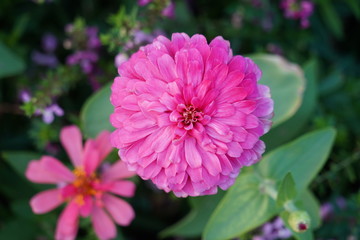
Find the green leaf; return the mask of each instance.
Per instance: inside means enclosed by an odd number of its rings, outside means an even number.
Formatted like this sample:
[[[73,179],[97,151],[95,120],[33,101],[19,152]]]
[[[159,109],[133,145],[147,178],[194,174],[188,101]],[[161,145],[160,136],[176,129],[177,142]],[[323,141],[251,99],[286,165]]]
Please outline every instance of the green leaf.
[[[260,163],[256,166],[260,173],[265,179],[267,178],[275,180],[283,179],[288,172],[291,172],[296,183],[297,192],[302,192],[309,184],[323,166],[327,159],[334,141],[336,132],[333,128],[327,128],[321,130],[315,131],[307,134],[290,143],[278,148],[266,155]]]
[[[15,219],[13,220],[7,221],[1,226],[0,231],[0,239],[29,240],[37,239],[36,238],[37,233],[39,232],[38,227],[35,222],[27,220],[19,219]]]
[[[287,173],[287,174],[282,181],[280,185],[278,194],[277,199],[277,203],[280,208],[285,202],[290,201],[295,199],[297,193],[296,192],[295,183],[291,173]]]
[[[10,151],[6,152],[3,152],[3,156],[5,160],[21,177],[25,178],[25,171],[29,162],[32,160],[36,160],[40,159],[41,155],[37,153],[26,151]]]
[[[108,84],[88,99],[85,103],[81,111],[81,115],[80,116],[82,125],[82,129],[86,137],[95,138],[101,131],[106,130],[112,131],[113,129],[109,121],[110,115],[113,111],[113,107],[110,102],[110,95],[111,93],[110,84]]]
[[[279,56],[266,54],[258,54],[249,56],[260,68],[262,72],[262,77],[259,83],[269,86],[272,98],[274,101],[274,110],[273,127],[282,123],[294,115],[301,105],[305,86],[305,80],[303,72],[299,66],[291,63]]]
[[[358,20],[359,18],[360,20],[360,1],[356,0],[345,0],[346,2],[349,6],[349,7],[352,11]]]
[[[246,173],[240,174],[236,182],[228,191],[215,210],[206,226],[203,235],[203,239],[208,240],[220,240],[233,238],[245,233],[250,230],[262,224],[275,215],[278,210],[274,201],[266,194],[261,191],[259,186],[260,182],[256,175],[252,172],[248,172]]]
[[[25,70],[25,65],[22,59],[21,59],[9,50],[5,45],[0,42],[0,78],[2,78],[12,76],[20,73]]]
[[[318,62],[315,60],[311,60],[304,65],[304,70],[306,82],[306,86],[302,103],[300,107],[295,114],[289,119],[283,123],[277,126],[272,128],[262,139],[266,144],[267,150],[270,150],[281,145],[281,144],[286,143],[295,138],[302,130],[310,118],[316,106],[317,98],[317,84],[316,82],[318,74],[317,72],[318,68]]]
[[[167,228],[160,233],[160,236],[163,238],[170,236],[192,237],[196,237],[201,235],[205,227],[205,226],[209,219],[211,214],[217,205],[224,195],[224,191],[222,191],[215,195],[198,197],[194,198],[190,198],[190,202],[193,207],[190,213],[181,220],[173,225]]]
[[[342,21],[340,17],[336,11],[334,7],[335,6],[333,3],[329,3],[329,0],[318,0],[318,4],[320,12],[321,13],[324,20],[323,20],[328,26],[328,27],[337,38],[342,38],[343,36],[343,30]]]
[[[288,223],[288,221],[289,213],[285,211],[281,213],[280,216],[282,219],[285,225],[292,233],[292,234],[296,239],[301,240],[313,240],[314,238],[311,228],[305,232],[301,233],[296,232],[292,230],[292,229]]]

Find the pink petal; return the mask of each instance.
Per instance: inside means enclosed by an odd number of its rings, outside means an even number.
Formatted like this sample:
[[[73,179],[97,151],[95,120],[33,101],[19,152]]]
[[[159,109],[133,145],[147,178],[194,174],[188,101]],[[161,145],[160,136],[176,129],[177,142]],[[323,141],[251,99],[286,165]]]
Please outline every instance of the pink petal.
[[[96,147],[98,150],[100,160],[101,160],[105,159],[107,155],[111,152],[113,148],[110,141],[110,137],[111,133],[107,131],[102,131],[97,137],[95,141],[96,141]]]
[[[52,190],[47,190],[39,193],[34,196],[30,201],[30,205],[34,213],[38,214],[42,214],[50,211],[59,206],[64,200],[62,197],[61,193],[62,189],[50,189]]]
[[[170,82],[178,78],[177,72],[176,70],[176,66],[173,58],[168,55],[169,54],[165,54],[161,57],[157,59],[159,60],[157,61],[160,72],[163,76],[163,78],[166,82]]]
[[[185,152],[185,158],[191,168],[198,168],[202,165],[202,161],[201,156],[197,149],[196,145],[197,145],[196,141],[194,138],[190,137],[185,140],[184,148]]]
[[[100,162],[99,154],[97,150],[95,140],[91,140],[91,139],[86,141],[83,156],[84,156],[84,160],[83,163],[85,172],[89,175],[93,173],[97,168],[99,166]]]
[[[116,237],[117,233],[116,227],[114,223],[107,213],[101,208],[98,207],[94,207],[92,213],[92,217],[91,217],[94,230],[99,239],[104,240],[106,240],[111,239]]]
[[[93,206],[93,200],[91,196],[85,196],[84,199],[84,203],[80,208],[80,215],[83,217],[87,217],[91,214]]]
[[[80,131],[78,127],[76,126],[69,126],[62,128],[60,135],[60,140],[62,144],[69,156],[74,166],[80,166],[82,163],[82,157],[83,153],[82,146],[82,136]]]
[[[56,229],[55,238],[57,240],[74,240],[76,237],[78,229],[79,209],[78,205],[75,201],[71,201],[65,208],[59,217]]]
[[[134,193],[135,195],[135,190],[136,186],[135,183],[134,183],[130,181],[121,181],[117,180],[119,181],[112,182],[111,186],[109,189],[109,191],[115,194],[117,194],[124,197],[133,197]]]
[[[105,194],[103,198],[104,203],[105,207],[110,214],[113,218],[116,223],[122,226],[126,226],[130,224],[133,219],[134,219],[135,215],[133,208],[128,203],[121,199],[116,197],[109,194]]]
[[[109,169],[105,170],[103,174],[101,176],[104,181],[108,181],[120,179],[127,178],[131,177],[135,175],[135,172],[130,171],[128,170],[126,165],[123,161],[119,160],[117,162],[112,165]]]
[[[45,183],[54,184],[64,182],[71,182],[74,180],[74,176],[71,171],[67,168],[58,160],[50,156],[44,156],[39,160],[33,160],[29,163],[25,174],[28,179],[33,182],[40,183]]]

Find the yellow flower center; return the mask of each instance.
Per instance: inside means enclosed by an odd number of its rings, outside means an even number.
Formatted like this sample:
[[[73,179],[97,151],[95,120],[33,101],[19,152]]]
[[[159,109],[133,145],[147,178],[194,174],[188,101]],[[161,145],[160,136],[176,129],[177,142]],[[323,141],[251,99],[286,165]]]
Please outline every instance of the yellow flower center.
[[[72,184],[75,188],[76,189],[75,202],[81,206],[85,203],[84,198],[87,196],[93,196],[99,193],[99,190],[94,189],[95,185],[99,182],[99,180],[96,174],[94,173],[89,176],[86,173],[81,167],[77,167],[77,168],[73,170],[74,176],[75,174],[75,179],[73,183]]]

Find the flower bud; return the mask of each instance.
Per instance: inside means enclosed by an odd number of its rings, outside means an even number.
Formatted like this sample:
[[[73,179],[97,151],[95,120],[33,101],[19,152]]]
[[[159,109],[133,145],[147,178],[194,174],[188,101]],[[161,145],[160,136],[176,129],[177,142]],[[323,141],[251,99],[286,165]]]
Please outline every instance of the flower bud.
[[[304,232],[308,230],[310,226],[310,218],[307,212],[303,211],[293,211],[295,212],[290,212],[289,219],[288,217],[288,222],[292,229],[296,232]]]

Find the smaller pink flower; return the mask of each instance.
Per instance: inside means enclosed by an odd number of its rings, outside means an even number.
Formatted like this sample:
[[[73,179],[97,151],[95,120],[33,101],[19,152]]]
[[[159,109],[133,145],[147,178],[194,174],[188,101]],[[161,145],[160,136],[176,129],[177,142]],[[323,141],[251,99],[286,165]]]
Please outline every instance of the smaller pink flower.
[[[75,168],[72,172],[58,160],[50,156],[44,156],[39,160],[32,160],[29,164],[26,171],[26,177],[31,181],[36,183],[53,184],[57,184],[57,188],[44,191],[39,193],[32,198],[30,202],[31,207],[34,213],[38,214],[42,214],[50,211],[57,207],[65,201],[67,205],[61,214],[58,220],[55,237],[56,240],[70,240],[75,239],[77,234],[79,217],[91,217],[93,227],[99,239],[110,239],[115,238],[117,234],[114,222],[123,226],[129,225],[135,215],[133,208],[125,201],[113,195],[114,194],[126,197],[133,197],[135,190],[135,183],[123,179],[135,175],[127,169],[123,162],[119,161],[105,169],[99,173],[98,168],[101,163],[112,150],[109,139],[110,133],[105,131],[99,134],[97,138],[87,140],[84,147],[82,145],[82,137],[79,128],[75,126],[69,126],[62,129],[60,135],[60,139]]]

